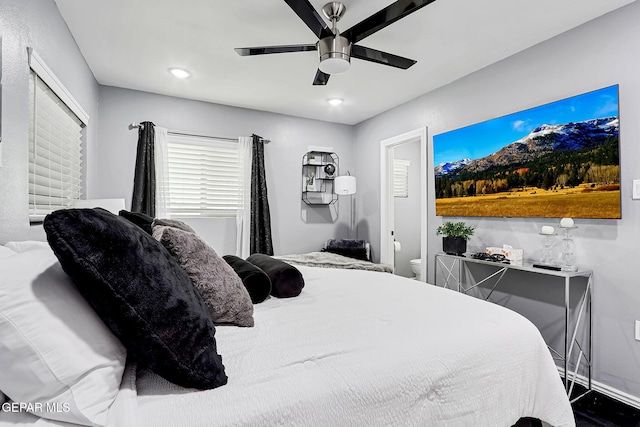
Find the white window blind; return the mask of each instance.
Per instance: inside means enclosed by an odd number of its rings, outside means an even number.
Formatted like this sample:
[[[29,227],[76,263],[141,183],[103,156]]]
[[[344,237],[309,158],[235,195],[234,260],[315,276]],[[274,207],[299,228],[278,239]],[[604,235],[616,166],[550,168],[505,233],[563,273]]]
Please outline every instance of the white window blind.
[[[242,202],[242,184],[241,164],[239,156],[238,143],[209,138],[168,133],[167,137],[168,155],[169,206],[168,211],[171,217],[235,217],[238,209]]]
[[[78,117],[42,79],[34,70],[31,77],[30,91],[31,107],[29,163],[29,217],[32,222],[42,221],[47,214],[55,210],[72,206],[73,200],[81,198],[83,185],[82,172],[83,167],[82,140],[84,124]]]
[[[408,176],[410,161],[408,160],[394,159],[393,184],[394,197],[403,198],[408,198]]]

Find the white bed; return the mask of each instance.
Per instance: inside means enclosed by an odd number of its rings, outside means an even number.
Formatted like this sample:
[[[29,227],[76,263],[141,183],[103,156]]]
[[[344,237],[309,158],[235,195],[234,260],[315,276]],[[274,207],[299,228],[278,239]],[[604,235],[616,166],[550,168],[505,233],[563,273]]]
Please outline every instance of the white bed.
[[[255,328],[216,327],[216,338],[229,380],[227,385],[208,391],[198,391],[177,387],[151,372],[137,372],[131,367],[125,372],[120,394],[109,412],[109,425],[114,427],[235,426],[415,425],[430,426],[512,426],[522,417],[534,417],[554,426],[574,426],[575,422],[558,371],[538,330],[525,318],[505,308],[448,290],[388,274],[356,270],[343,270],[299,266],[305,280],[305,288],[299,297],[284,299],[271,298],[254,307]],[[0,413],[0,425],[72,425],[40,419],[24,413]]]

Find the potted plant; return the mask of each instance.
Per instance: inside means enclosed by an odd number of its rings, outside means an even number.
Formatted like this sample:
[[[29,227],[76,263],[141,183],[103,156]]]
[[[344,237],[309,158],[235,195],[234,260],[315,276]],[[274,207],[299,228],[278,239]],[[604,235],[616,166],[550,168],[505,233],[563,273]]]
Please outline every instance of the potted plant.
[[[474,233],[474,227],[468,226],[463,222],[452,223],[448,221],[437,228],[437,235],[443,235],[443,251],[448,254],[461,255],[466,252],[467,246],[467,242]]]

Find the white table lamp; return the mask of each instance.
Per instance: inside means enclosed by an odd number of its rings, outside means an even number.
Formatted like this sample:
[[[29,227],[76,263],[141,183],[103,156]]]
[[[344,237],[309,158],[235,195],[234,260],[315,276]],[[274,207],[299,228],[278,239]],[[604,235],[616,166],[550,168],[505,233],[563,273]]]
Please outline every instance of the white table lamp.
[[[350,238],[354,238],[353,234],[355,227],[355,210],[353,204],[353,196],[356,192],[356,177],[349,175],[344,176],[339,176],[334,179],[334,192],[339,195],[350,195]]]
[[[344,176],[340,176],[336,177],[334,181],[335,189],[335,193],[339,195],[351,195],[356,193],[356,177],[349,175]]]

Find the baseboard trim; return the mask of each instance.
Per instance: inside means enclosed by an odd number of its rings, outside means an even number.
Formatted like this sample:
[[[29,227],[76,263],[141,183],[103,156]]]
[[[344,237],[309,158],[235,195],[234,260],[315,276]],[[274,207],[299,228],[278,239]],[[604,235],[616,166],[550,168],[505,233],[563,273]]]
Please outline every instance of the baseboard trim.
[[[592,390],[596,391],[606,396],[621,402],[637,409],[640,409],[640,397],[637,397],[607,385],[594,380],[592,380]],[[576,383],[586,388],[588,387],[588,378],[579,374],[576,377]],[[562,369],[558,367],[559,372],[562,378]],[[573,378],[573,376],[570,372],[569,378]]]

